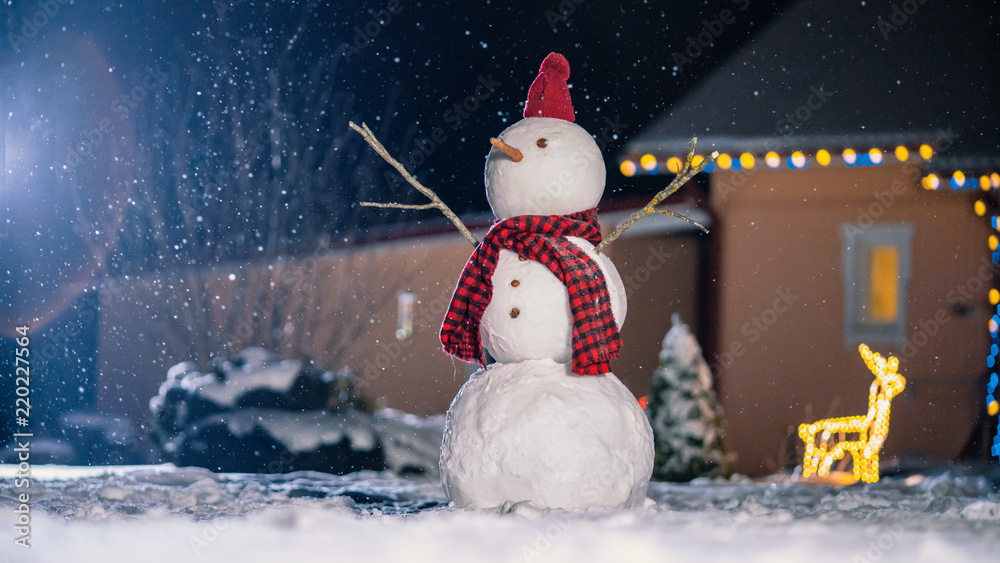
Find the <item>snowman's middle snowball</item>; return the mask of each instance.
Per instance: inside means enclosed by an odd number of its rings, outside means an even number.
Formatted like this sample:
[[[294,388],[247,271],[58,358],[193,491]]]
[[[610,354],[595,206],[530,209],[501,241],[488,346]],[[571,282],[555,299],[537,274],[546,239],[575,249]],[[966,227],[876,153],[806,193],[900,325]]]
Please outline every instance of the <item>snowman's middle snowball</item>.
[[[480,335],[483,344],[493,358],[502,363],[510,363],[536,359],[551,359],[565,364],[572,360],[572,317],[566,287],[544,266],[532,260],[521,261],[513,251],[502,249],[493,278],[493,294],[480,322]],[[583,249],[601,267],[611,300],[612,312],[620,330],[628,310],[624,285],[615,267],[606,256],[595,254],[592,243],[577,237],[567,237],[570,241]],[[511,315],[512,309],[517,309],[517,315]]]

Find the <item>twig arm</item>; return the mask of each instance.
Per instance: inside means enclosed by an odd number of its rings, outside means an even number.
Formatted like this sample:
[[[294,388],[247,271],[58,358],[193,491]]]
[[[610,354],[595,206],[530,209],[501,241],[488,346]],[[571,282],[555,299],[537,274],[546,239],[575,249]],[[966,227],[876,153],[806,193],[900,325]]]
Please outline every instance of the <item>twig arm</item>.
[[[709,234],[709,230],[701,224],[682,214],[677,213],[673,211],[664,209],[656,210],[657,213],[662,213],[676,217],[693,225],[697,227],[702,230],[705,234]]]
[[[694,154],[697,141],[697,136],[691,139],[690,148],[685,164],[668,186],[656,194],[646,206],[632,214],[626,221],[616,227],[616,229],[595,248],[595,252],[599,254],[611,243],[641,218],[657,212],[661,212],[678,217],[697,226],[707,233],[708,231],[705,227],[682,215],[671,211],[654,209],[655,207],[679,189],[718,157],[718,152],[714,151],[697,166],[693,166]]]
[[[381,157],[398,171],[402,177],[422,194],[432,201],[428,205],[410,205],[394,203],[389,204],[369,202],[362,202],[361,205],[377,207],[387,207],[405,209],[424,209],[437,208],[453,223],[467,240],[476,247],[480,242],[469,230],[459,218],[437,195],[434,191],[424,186],[409,174],[403,165],[393,158],[378,140],[364,122],[359,126],[350,120],[349,126],[361,135],[365,140]]]
[[[404,204],[392,202],[387,203],[373,202],[359,202],[361,206],[384,208],[393,208],[413,210],[424,210],[437,208],[437,205],[433,203],[423,204]]]

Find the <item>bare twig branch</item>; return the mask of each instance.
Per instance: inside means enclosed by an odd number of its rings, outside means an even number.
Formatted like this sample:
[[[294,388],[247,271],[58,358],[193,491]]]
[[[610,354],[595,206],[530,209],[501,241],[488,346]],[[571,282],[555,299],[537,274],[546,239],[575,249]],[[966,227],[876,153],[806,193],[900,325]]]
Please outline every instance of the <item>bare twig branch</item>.
[[[467,240],[475,246],[479,245],[479,240],[475,237],[458,217],[434,192],[421,184],[407,172],[404,166],[392,157],[367,126],[364,122],[359,126],[352,121],[348,125],[363,136],[366,141],[378,154],[398,171],[404,179],[433,202],[425,208],[437,208],[454,224]],[[421,207],[405,207],[401,204],[380,204],[372,206],[383,207],[395,207],[407,209],[419,208]]]
[[[656,210],[657,213],[661,213],[673,216],[690,223],[691,224],[696,226],[700,229],[707,234],[709,233],[708,229],[701,224],[682,214],[677,213],[673,211],[664,209],[659,209],[661,210]]]
[[[643,208],[635,212],[624,222],[616,227],[616,229],[595,248],[595,252],[599,254],[637,221],[643,217],[658,212],[662,212],[682,219],[697,226],[707,233],[708,231],[705,227],[682,215],[671,211],[654,209],[655,207],[679,189],[718,157],[718,152],[714,151],[697,166],[693,166],[697,137],[692,137],[689,152],[684,165],[667,187],[662,190]]]
[[[390,208],[394,208],[414,210],[423,210],[437,208],[437,204],[433,203],[423,204],[419,205],[415,204],[388,203],[370,202],[360,202],[360,205],[369,207]]]

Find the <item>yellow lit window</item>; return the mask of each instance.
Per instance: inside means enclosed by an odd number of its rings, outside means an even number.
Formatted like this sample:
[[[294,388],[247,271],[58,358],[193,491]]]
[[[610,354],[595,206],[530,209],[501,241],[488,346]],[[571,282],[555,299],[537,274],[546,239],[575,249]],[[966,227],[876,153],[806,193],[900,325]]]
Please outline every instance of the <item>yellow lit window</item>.
[[[899,274],[899,249],[895,246],[881,245],[871,247],[870,260],[870,288],[868,308],[871,322],[894,322],[898,315]]]
[[[907,290],[911,267],[911,254],[914,225],[910,223],[886,223],[874,223],[863,229],[854,224],[841,224],[843,277],[844,283],[844,342],[847,347],[854,348],[862,342],[876,342],[899,346],[904,345],[906,336],[906,318]]]

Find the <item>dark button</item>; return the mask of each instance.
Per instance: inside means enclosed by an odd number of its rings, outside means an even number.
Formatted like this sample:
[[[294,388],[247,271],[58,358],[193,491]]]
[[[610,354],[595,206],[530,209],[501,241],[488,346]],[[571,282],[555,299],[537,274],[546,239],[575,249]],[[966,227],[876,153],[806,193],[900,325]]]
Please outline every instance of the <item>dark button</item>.
[[[519,309],[515,308],[511,308],[510,314],[511,318],[517,318],[519,315]]]
[[[520,283],[517,279],[511,281],[511,286],[513,287],[517,287],[521,284]]]

